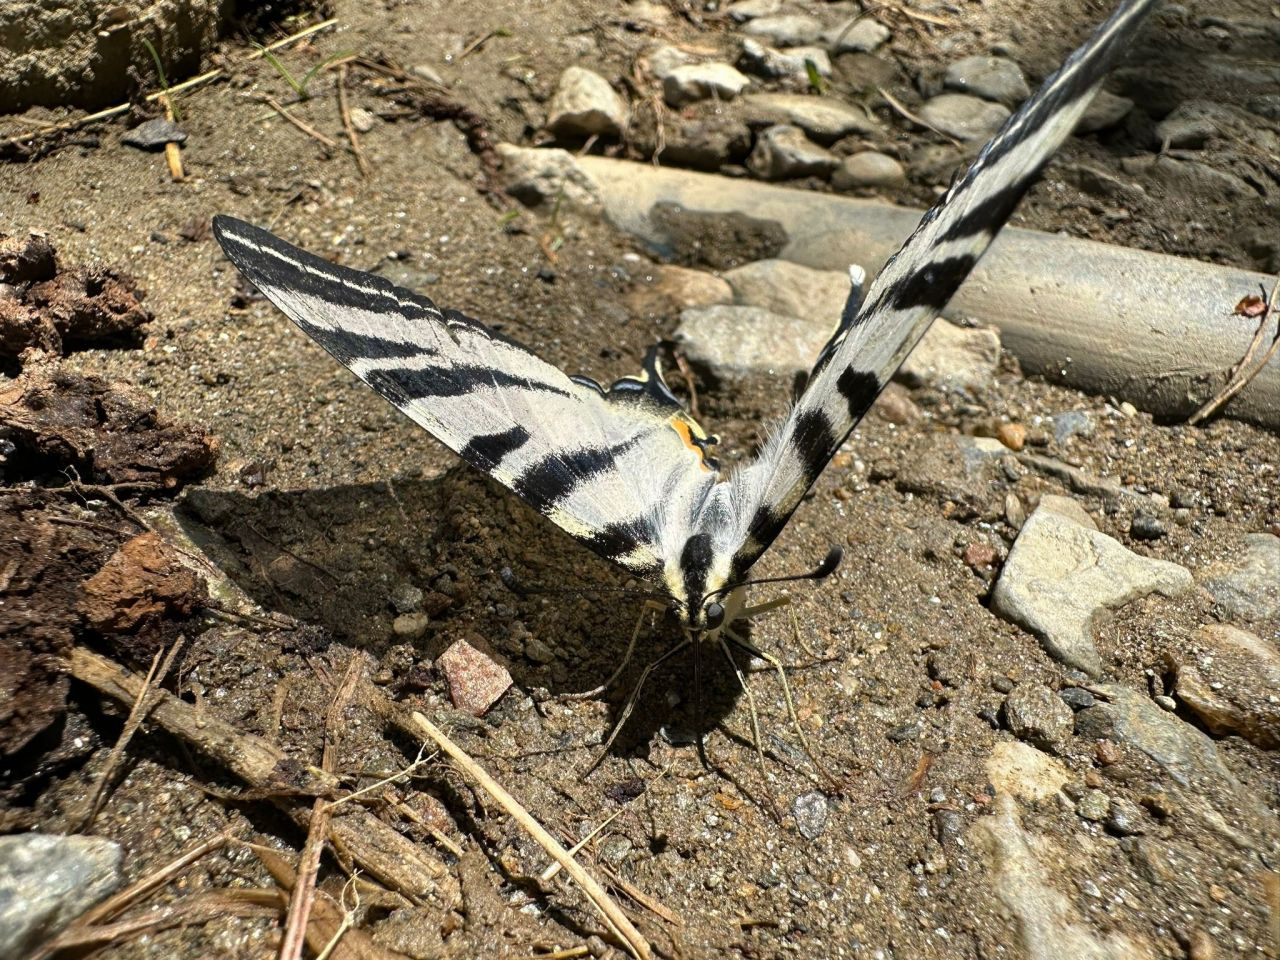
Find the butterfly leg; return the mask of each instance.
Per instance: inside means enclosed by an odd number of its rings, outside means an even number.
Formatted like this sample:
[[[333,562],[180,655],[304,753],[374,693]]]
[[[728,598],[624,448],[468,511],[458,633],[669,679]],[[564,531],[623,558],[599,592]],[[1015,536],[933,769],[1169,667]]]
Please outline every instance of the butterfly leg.
[[[642,606],[623,658],[619,665],[609,677],[601,684],[589,690],[561,695],[560,700],[578,700],[594,698],[600,695],[613,685],[622,674],[628,665],[632,656],[637,643],[646,613],[663,612],[667,609],[666,605],[654,600],[646,600]]]
[[[722,632],[732,642],[749,655],[760,659],[773,667],[780,679],[788,712],[806,754],[817,769],[833,788],[842,793],[845,788],[843,782],[829,772],[813,750],[799,720],[783,664],[775,657],[759,649],[731,629],[726,627]]]
[[[723,636],[723,631],[717,637],[717,642],[734,672],[741,688],[746,696],[748,704],[752,728],[753,739],[763,782],[775,815],[780,822],[781,816],[769,785],[766,762],[763,750],[763,744],[755,699],[746,678],[737,664]]]
[[[586,779],[598,768],[627,721],[650,674],[664,662],[689,647],[694,641],[687,633],[684,640],[648,664],[640,676],[627,701],[619,718],[614,725],[595,759],[582,775],[581,779]]]

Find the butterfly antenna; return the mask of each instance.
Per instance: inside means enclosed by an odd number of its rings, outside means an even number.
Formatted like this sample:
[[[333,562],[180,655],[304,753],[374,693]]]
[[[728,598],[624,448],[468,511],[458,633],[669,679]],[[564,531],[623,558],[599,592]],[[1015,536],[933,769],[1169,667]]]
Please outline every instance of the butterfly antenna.
[[[806,580],[821,580],[827,578],[838,568],[843,556],[843,549],[837,545],[833,545],[821,563],[813,570],[800,574],[740,581],[726,586],[715,592],[717,594],[725,594],[741,587]]]

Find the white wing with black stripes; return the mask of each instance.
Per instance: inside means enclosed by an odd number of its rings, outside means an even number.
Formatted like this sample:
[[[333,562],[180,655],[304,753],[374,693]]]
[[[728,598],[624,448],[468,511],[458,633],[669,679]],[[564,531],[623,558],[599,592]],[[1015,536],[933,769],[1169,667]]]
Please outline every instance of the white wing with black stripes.
[[[1006,123],[944,196],[926,213],[916,230],[882,269],[859,304],[860,290],[855,286],[836,333],[823,350],[804,392],[756,461],[716,488],[694,531],[710,538],[715,559],[732,556],[725,576],[738,580],[777,536],[807,490],[989,246],[1052,154],[1073,130],[1114,61],[1156,0],[1127,0]]]
[[[707,455],[708,439],[664,385],[653,350],[640,377],[622,379],[606,390],[587,378],[571,378],[512,340],[455,311],[441,311],[428,299],[396,287],[382,277],[332,264],[243,221],[220,215],[214,219],[214,233],[230,261],[270,300],[352,372],[469,463],[511,488],[556,524],[604,556],[641,575],[655,575],[665,564],[663,544],[680,541],[717,476],[716,465]]]

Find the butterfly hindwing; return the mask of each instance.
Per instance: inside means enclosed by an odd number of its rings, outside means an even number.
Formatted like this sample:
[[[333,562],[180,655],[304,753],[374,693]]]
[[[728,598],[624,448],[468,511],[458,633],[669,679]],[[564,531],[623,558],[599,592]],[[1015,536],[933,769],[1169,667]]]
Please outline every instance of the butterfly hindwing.
[[[717,473],[705,454],[705,437],[665,388],[652,356],[642,377],[625,379],[605,391],[589,379],[571,378],[520,345],[458,312],[441,310],[426,298],[395,286],[384,278],[330,263],[243,221],[221,216],[214,219],[214,233],[229,259],[261,292],[340,362],[466,461],[503,483],[572,535],[605,556],[638,573],[652,576],[662,565],[662,546],[671,525],[686,525]]]
[[[1005,124],[965,173],[927,213],[900,250],[886,264],[859,302],[862,291],[856,288],[838,330],[822,352],[804,392],[756,461],[726,481],[729,489],[712,500],[728,502],[707,515],[717,527],[728,520],[734,529],[716,534],[719,545],[733,552],[732,575],[741,576],[780,532],[798,503],[1001,229],[1050,156],[1075,127],[1108,70],[1156,0],[1127,0]]]

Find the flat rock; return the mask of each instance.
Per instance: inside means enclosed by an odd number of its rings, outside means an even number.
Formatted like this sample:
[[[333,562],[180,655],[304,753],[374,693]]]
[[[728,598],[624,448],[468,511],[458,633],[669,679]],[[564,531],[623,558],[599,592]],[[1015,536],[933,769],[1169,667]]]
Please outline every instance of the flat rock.
[[[1118,933],[1107,934],[1089,927],[1080,917],[1069,898],[1059,887],[1075,885],[1071,878],[1078,868],[1075,862],[1056,845],[1024,830],[1019,818],[1017,805],[1009,794],[997,795],[994,815],[979,818],[969,832],[969,839],[985,855],[995,895],[1014,920],[1010,939],[1018,941],[1029,960],[1150,960],[1152,953],[1144,946]]]
[[[543,149],[522,147],[500,142],[495,149],[502,162],[502,169],[507,191],[526,205],[537,206],[555,203],[560,200],[580,209],[592,212],[598,211],[602,204],[596,185],[579,167],[572,154],[565,150],[556,148]]]
[[[944,93],[932,98],[922,105],[919,112],[922,119],[935,129],[947,135],[963,141],[984,141],[992,137],[1010,115],[1009,109],[1003,105],[965,94],[955,93]]]
[[[477,717],[484,715],[512,684],[512,677],[505,667],[499,664],[464,640],[457,640],[441,654],[436,663],[445,676],[449,686],[451,699],[455,707]]]
[[[1012,60],[1003,57],[978,55],[964,58],[949,65],[944,75],[944,87],[962,93],[969,94],[1010,107],[1015,107],[1030,96],[1030,89],[1020,66]]]
[[[1166,662],[1175,673],[1175,696],[1198,716],[1208,729],[1219,735],[1238,734],[1266,749],[1280,748],[1280,653],[1274,645],[1251,633],[1225,624],[1209,624],[1201,627],[1184,647],[1166,652]]]
[[[845,157],[831,176],[831,183],[835,189],[844,191],[857,189],[889,187],[899,185],[906,180],[906,172],[902,165],[894,158],[876,151],[863,151]]]
[[[799,127],[781,124],[768,127],[758,135],[756,144],[747,161],[748,169],[764,180],[782,180],[811,176],[826,177],[835,169],[839,161],[830,151],[808,139]]]
[[[1029,803],[1039,803],[1052,800],[1071,778],[1071,773],[1061,761],[1029,744],[1018,741],[1000,741],[995,744],[986,764],[987,777],[999,794],[1007,794]]]
[[[811,46],[797,47],[784,52],[765,45],[752,38],[747,38],[743,41],[741,54],[738,63],[746,71],[767,79],[790,79],[807,83],[809,65],[821,76],[826,77],[831,75],[832,67],[829,55],[824,48]]]
[[[705,63],[686,64],[672,68],[663,79],[663,95],[668,105],[678,108],[690,103],[714,97],[719,100],[731,100],[736,97],[751,83],[751,79],[728,63],[714,61]]]
[[[1131,99],[1113,94],[1104,89],[1100,89],[1078,121],[1074,132],[1078,135],[1101,131],[1115,127],[1127,117],[1135,104]]]
[[[189,136],[173,122],[163,117],[157,117],[143,122],[121,136],[121,143],[139,149],[150,151],[162,151],[168,143],[184,144]]]
[[[919,344],[913,349],[895,377],[909,386],[935,386],[949,389],[978,390],[990,384],[1000,361],[1001,343],[997,329],[993,327],[961,327],[940,318],[934,321]]]
[[[647,278],[639,282],[626,296],[628,309],[641,316],[669,316],[677,314],[686,309],[731,303],[734,299],[734,292],[729,282],[709,272],[672,265],[659,265],[652,270]]]
[[[830,331],[797,322],[794,318],[757,307],[737,305],[717,305],[683,311],[674,337],[691,363],[722,379],[734,379],[761,374],[787,378],[811,367]]]
[[[1228,619],[1249,623],[1280,618],[1280,537],[1265,533],[1255,533],[1244,536],[1244,556],[1226,563],[1216,564],[1207,569],[1203,585],[1213,597],[1221,613]]]
[[[1005,720],[1011,732],[1021,740],[1025,740],[1043,749],[1059,752],[1072,734],[1074,717],[1072,711],[1055,693],[1042,683],[1024,682],[1015,687],[1006,698],[1004,705]]]
[[[880,125],[864,111],[831,98],[785,93],[761,93],[747,95],[743,101],[743,118],[750,123],[788,124],[800,128],[814,140],[823,143],[832,143],[852,133],[872,135],[880,133]]]
[[[822,33],[822,23],[813,17],[801,14],[774,14],[750,19],[742,29],[745,34],[764,39],[779,47],[793,47],[814,44]]]
[[[1170,148],[1199,149],[1220,133],[1220,119],[1222,113],[1218,105],[1208,101],[1192,100],[1180,104],[1155,126],[1155,134],[1162,150]]]
[[[861,17],[824,31],[820,38],[832,53],[837,55],[845,53],[870,53],[877,49],[887,41],[892,34],[890,30],[876,20],[866,17]]]
[[[1001,464],[1008,451],[998,440],[946,434],[928,434],[915,442],[909,455],[904,458],[896,474],[895,483],[898,489],[950,505],[954,517],[961,519],[972,517],[993,517],[999,515],[1003,505],[1003,472]]]
[[[98,837],[27,833],[0,837],[0,957],[19,957],[61,930],[73,919],[117,889],[123,880],[121,869],[123,850],[118,843]]]
[[[840,318],[850,290],[848,274],[816,270],[783,260],[767,259],[752,262],[725,272],[724,277],[732,291],[733,302],[761,308],[780,315],[805,318],[819,329],[825,329],[828,336]],[[805,367],[811,366],[816,356],[816,351],[803,362]]]
[[[571,66],[563,71],[548,108],[547,128],[556,134],[577,137],[601,136],[606,137],[617,137],[627,128],[629,111],[626,103],[601,75],[578,66]]]
[[[648,51],[645,56],[650,71],[657,80],[663,80],[678,67],[691,63],[693,58],[682,50],[672,45],[660,45]]]
[[[1117,540],[1041,505],[1021,528],[992,592],[992,611],[1034,633],[1049,653],[1061,662],[1097,677],[1103,670],[1094,642],[1093,627],[1102,614],[1155,591],[1170,597],[1185,593],[1194,585],[1189,571],[1172,563],[1145,558],[1124,548]]]

